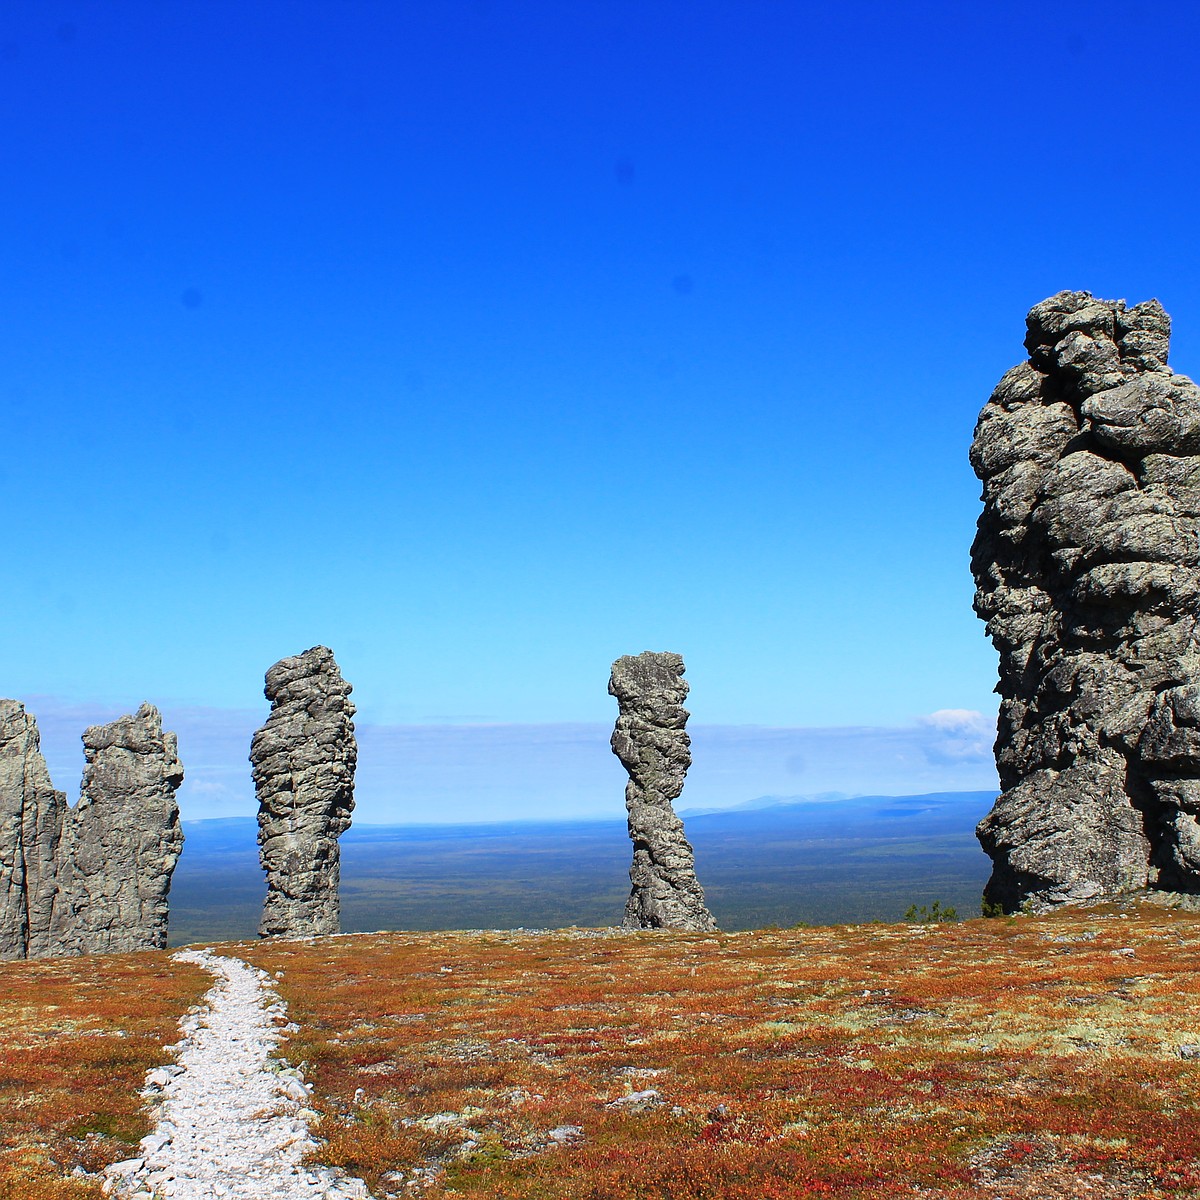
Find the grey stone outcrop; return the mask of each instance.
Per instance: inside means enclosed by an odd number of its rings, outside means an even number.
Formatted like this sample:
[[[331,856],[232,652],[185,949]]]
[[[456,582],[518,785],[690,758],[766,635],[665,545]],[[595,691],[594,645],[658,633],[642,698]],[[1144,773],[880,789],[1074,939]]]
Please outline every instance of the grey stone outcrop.
[[[183,777],[174,734],[163,731],[159,710],[144,703],[135,715],[86,730],[83,736],[86,763],[79,802],[73,809],[51,784],[33,717],[17,701],[1,700],[0,705],[0,958],[24,958],[161,948],[166,946],[169,886],[184,841],[174,794]]]
[[[1156,300],[1130,307],[1081,292],[1062,292],[1035,306],[1027,317],[1029,358],[1005,374],[979,417],[970,462],[983,483],[984,506],[972,552],[976,607],[999,654],[1001,704],[995,753],[1003,793],[977,833],[994,866],[984,897],[1009,911],[1026,903],[1035,910],[1142,889],[1200,892],[1200,641],[1196,624],[1200,594],[1200,388],[1167,366],[1170,319]]]
[[[351,687],[342,677],[330,649],[320,646],[278,662],[266,673],[265,694],[272,707],[265,725],[254,735],[250,755],[258,801],[260,859],[267,878],[267,892],[259,928],[260,936],[304,936],[337,933],[340,927],[339,873],[340,861],[338,838],[351,824],[357,749],[352,718],[356,709],[349,698]]]
[[[0,960],[39,957],[50,949],[49,927],[56,886],[56,871],[66,796],[53,788],[41,749],[36,719],[18,701],[2,699],[0,703]]]
[[[626,795],[629,833],[634,847],[630,871],[631,887],[622,927],[632,929],[713,930],[717,927],[705,904],[704,893],[696,877],[693,850],[685,836],[683,824],[672,805],[681,793],[691,760],[689,737],[685,728],[689,713],[682,706],[689,691],[681,655],[648,651],[636,656],[623,656],[613,663],[608,690],[618,700],[619,712],[610,746],[629,774]]]
[[[135,714],[84,730],[85,765],[79,803],[68,812],[62,843],[58,893],[52,918],[51,952],[61,954],[116,952],[164,948],[167,944],[169,887],[184,841],[175,794],[184,776],[175,734],[163,730],[160,710],[144,702]]]

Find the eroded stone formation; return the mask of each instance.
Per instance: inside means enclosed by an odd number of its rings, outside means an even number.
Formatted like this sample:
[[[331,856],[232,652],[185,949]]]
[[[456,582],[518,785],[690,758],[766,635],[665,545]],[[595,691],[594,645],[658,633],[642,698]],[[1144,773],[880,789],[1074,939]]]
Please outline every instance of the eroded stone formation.
[[[680,654],[645,652],[636,656],[623,656],[613,663],[608,690],[618,700],[619,712],[610,746],[629,774],[626,796],[628,827],[634,850],[630,871],[631,889],[622,923],[624,928],[654,928],[709,931],[716,928],[695,873],[693,849],[685,837],[683,824],[671,804],[680,795],[691,760],[689,737],[685,728],[689,713],[682,706],[690,688],[684,678],[684,662]]]
[[[1035,909],[1146,888],[1200,892],[1200,647],[1196,625],[1200,591],[1200,388],[1167,366],[1170,320],[1156,300],[1130,307],[1081,292],[1063,292],[1035,306],[1027,317],[1029,359],[1006,373],[982,412],[971,449],[971,463],[984,484],[984,507],[972,552],[977,611],[999,653],[1001,706],[995,754],[1003,793],[977,833],[994,866],[984,896],[1009,911],[1027,902]]]
[[[168,927],[168,896],[171,879],[182,850],[183,836],[175,793],[184,778],[174,733],[163,731],[160,710],[144,702],[134,715],[87,729],[83,735],[85,765],[80,799],[64,826],[58,894],[51,923],[52,953],[119,952],[166,947]]]
[[[166,945],[170,881],[184,842],[174,793],[184,777],[174,734],[163,731],[159,710],[144,703],[136,714],[85,730],[83,738],[86,762],[79,803],[72,809],[51,785],[34,718],[16,701],[0,701],[0,958],[25,958],[162,948]]]
[[[282,659],[267,671],[265,693],[272,709],[264,726],[254,735],[250,755],[258,801],[260,859],[267,876],[267,892],[259,929],[260,936],[304,936],[337,933],[340,927],[339,877],[340,865],[338,838],[350,826],[357,750],[352,719],[356,708],[348,698],[352,688],[342,677],[330,649],[319,645],[300,655]]]
[[[42,752],[36,720],[18,701],[0,699],[0,960],[36,957],[49,953],[49,927],[56,887],[56,869],[66,802],[65,795],[53,788]]]

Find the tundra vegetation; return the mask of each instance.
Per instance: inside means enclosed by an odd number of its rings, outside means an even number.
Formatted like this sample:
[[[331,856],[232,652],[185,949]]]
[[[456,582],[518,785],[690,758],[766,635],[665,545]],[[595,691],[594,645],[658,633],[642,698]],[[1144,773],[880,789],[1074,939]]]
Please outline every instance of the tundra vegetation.
[[[100,1181],[71,1175],[72,1171],[96,1172],[108,1163],[130,1157],[152,1126],[139,1093],[147,1071],[170,1059],[164,1048],[177,1040],[179,1019],[211,987],[211,976],[197,967],[173,962],[166,953],[158,951],[11,962],[0,967],[0,1200],[69,1200],[100,1195]]]
[[[1200,1061],[1184,1056],[1200,1050],[1200,928],[1194,914],[1134,903],[1001,919],[733,933],[488,932],[377,934],[221,946],[272,973],[297,1025],[285,1052],[314,1085],[322,1159],[366,1178],[375,1196],[461,1197],[465,1200],[763,1200],[823,1196],[971,1200],[1079,1196],[1137,1200],[1200,1196]],[[144,1069],[166,1059],[174,1022],[207,984],[194,969],[149,954],[0,966],[0,1198],[42,1200],[99,1196],[99,1179],[69,1176],[124,1156],[148,1126],[139,1116],[137,1091]]]

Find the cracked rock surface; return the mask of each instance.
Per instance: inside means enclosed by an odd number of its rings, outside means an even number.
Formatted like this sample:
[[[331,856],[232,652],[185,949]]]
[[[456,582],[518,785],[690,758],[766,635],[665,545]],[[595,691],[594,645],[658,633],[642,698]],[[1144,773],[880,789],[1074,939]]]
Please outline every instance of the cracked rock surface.
[[[629,834],[633,843],[633,860],[630,870],[631,888],[622,925],[631,928],[712,931],[717,927],[705,904],[704,893],[696,877],[693,850],[685,836],[682,821],[674,811],[672,802],[680,796],[691,760],[689,738],[685,728],[689,713],[682,706],[688,692],[682,657],[674,652],[645,652],[636,656],[623,656],[613,663],[608,691],[618,700],[619,712],[610,746],[629,774],[626,795]]]
[[[356,709],[349,698],[352,687],[342,677],[331,650],[319,645],[299,655],[282,659],[267,671],[264,691],[272,706],[268,719],[253,737],[250,757],[258,801],[260,859],[267,878],[267,893],[259,928],[260,936],[305,936],[337,933],[340,926],[340,857],[338,839],[351,823],[357,749],[352,718]]]
[[[158,709],[144,703],[136,714],[85,730],[83,739],[86,762],[79,802],[73,809],[51,784],[33,716],[17,701],[0,700],[0,959],[154,949],[166,947],[170,881],[184,841],[174,794],[183,777],[174,733],[164,732]]]
[[[971,463],[983,484],[983,510],[972,552],[976,607],[999,654],[1000,713],[995,754],[1003,793],[977,833],[994,866],[984,896],[1010,911],[1026,902],[1035,910],[1149,887],[1182,892],[1200,892],[1200,645],[1196,623],[1200,593],[1200,388],[1167,366],[1170,318],[1154,299],[1131,308],[1081,292],[1062,292],[1035,306],[1027,316],[1029,358],[1005,374],[981,414],[971,449]]]
[[[163,730],[160,710],[144,702],[135,714],[84,730],[85,765],[79,803],[66,814],[60,851],[58,886],[51,923],[50,954],[106,953],[165,948],[167,940],[169,887],[184,842],[175,794],[184,776],[175,734]]]
[[[49,952],[49,929],[56,884],[56,867],[66,801],[65,795],[53,788],[42,752],[36,719],[16,700],[0,699],[0,960],[38,957]]]
[[[309,1091],[300,1073],[273,1055],[282,1034],[287,1010],[270,987],[267,974],[235,958],[218,956],[206,951],[185,951],[174,956],[178,961],[196,963],[218,978],[205,997],[203,1008],[184,1017],[174,1065],[150,1071],[143,1095],[156,1102],[157,1126],[141,1143],[141,1156],[107,1167],[105,1191],[124,1200],[144,1200],[167,1196],[180,1200],[370,1200],[363,1182],[326,1167],[306,1167],[301,1159],[318,1144],[309,1136],[308,1121],[317,1115],[307,1108]]]

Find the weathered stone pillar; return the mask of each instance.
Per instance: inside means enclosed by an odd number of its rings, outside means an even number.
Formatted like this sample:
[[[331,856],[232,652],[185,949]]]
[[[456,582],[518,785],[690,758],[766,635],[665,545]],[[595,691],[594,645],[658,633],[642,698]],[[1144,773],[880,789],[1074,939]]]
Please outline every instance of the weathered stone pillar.
[[[1033,307],[1027,318],[1029,359],[1006,373],[982,412],[971,449],[971,463],[983,483],[983,509],[972,551],[977,609],[999,654],[1000,718],[995,752],[1003,793],[977,833],[994,866],[984,896],[1009,911],[1026,903],[1036,909],[1149,887],[1200,892],[1200,646],[1196,613],[1200,599],[1200,389],[1167,366],[1170,320],[1156,300],[1127,309],[1123,301],[1101,301],[1084,292],[1063,292]]]
[[[352,687],[342,677],[330,649],[319,645],[300,655],[282,659],[267,671],[265,693],[272,709],[264,726],[254,735],[250,755],[258,800],[260,860],[267,876],[267,892],[259,929],[260,936],[336,934],[340,927],[340,859],[338,838],[350,826],[357,750],[352,719],[355,709],[349,698]]]
[[[623,656],[613,663],[608,691],[618,700],[619,714],[611,741],[612,748],[630,775],[626,791],[629,831],[634,850],[630,876],[632,886],[623,921],[623,928],[654,928],[709,931],[716,928],[695,873],[694,854],[671,803],[680,795],[691,760],[689,738],[685,728],[689,713],[681,706],[689,691],[680,654],[645,652],[636,656]]]
[[[175,793],[184,778],[174,733],[163,731],[160,710],[144,702],[136,713],[104,725],[89,727],[83,734],[85,765],[79,803],[67,812],[59,854],[58,881],[48,952],[52,954],[82,954],[164,948],[167,944],[169,891],[172,875],[182,850],[183,836]]]
[[[15,700],[0,699],[0,960],[35,957],[48,953],[50,920],[56,885],[56,867],[66,802],[65,795],[53,788],[42,752],[36,720]]]

